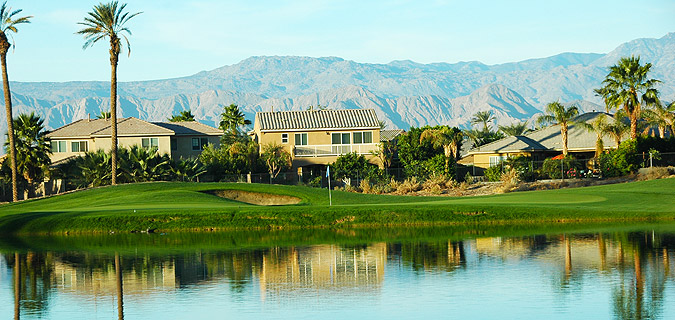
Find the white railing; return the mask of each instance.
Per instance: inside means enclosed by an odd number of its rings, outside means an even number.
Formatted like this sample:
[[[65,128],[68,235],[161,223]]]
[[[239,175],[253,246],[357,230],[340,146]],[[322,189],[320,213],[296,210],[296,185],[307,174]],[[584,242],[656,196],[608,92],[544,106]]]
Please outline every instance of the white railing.
[[[374,143],[368,144],[350,144],[328,145],[299,145],[294,147],[294,155],[297,157],[310,157],[333,156],[337,156],[354,152],[358,154],[368,154],[372,151],[378,150],[378,145]]]

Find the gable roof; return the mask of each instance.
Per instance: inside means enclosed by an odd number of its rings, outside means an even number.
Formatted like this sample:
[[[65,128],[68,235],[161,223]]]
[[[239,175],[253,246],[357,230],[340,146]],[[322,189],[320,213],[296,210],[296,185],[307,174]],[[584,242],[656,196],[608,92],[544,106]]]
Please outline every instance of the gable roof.
[[[394,140],[394,139],[405,132],[403,129],[392,129],[388,130],[380,130],[380,140],[381,142]]]
[[[344,110],[320,110],[265,112],[257,112],[255,118],[256,126],[261,131],[303,130],[340,129],[375,129],[381,127],[373,109],[346,109]]]
[[[528,133],[523,136],[510,136],[482,146],[471,149],[467,155],[482,153],[501,153],[527,151],[562,151],[562,141],[560,129],[560,125],[553,125]],[[568,149],[571,151],[594,151],[597,138],[596,132],[591,132],[581,126],[572,124],[568,126]],[[601,116],[609,118],[608,121],[614,121],[611,115],[603,112],[591,112],[576,116],[575,121],[589,122]],[[616,148],[615,140],[608,136],[603,136],[604,148]]]
[[[158,122],[152,123],[132,117],[118,119],[117,124],[118,136],[137,136],[144,135],[148,136],[157,135],[163,136],[184,135],[219,135],[223,132],[212,127],[194,121],[179,123],[166,123]],[[46,136],[52,139],[61,138],[76,138],[109,137],[111,134],[111,123],[110,119],[81,119],[50,132]]]

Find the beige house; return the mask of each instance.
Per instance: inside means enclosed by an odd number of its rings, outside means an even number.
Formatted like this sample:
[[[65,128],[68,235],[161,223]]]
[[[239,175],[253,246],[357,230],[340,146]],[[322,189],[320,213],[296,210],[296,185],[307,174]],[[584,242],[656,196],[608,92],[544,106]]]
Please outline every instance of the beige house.
[[[494,142],[469,150],[457,163],[468,165],[473,165],[477,167],[486,168],[499,164],[502,160],[521,155],[532,157],[532,161],[541,161],[561,154],[563,150],[560,125],[554,125],[520,136],[510,136]],[[570,154],[578,158],[590,158],[594,157],[597,134],[581,126],[572,124],[568,128],[568,150]],[[615,121],[611,115],[603,112],[589,112],[576,117],[575,121],[590,123],[599,117],[605,117],[608,122]],[[615,140],[608,136],[603,136],[604,150],[613,149],[617,147]]]
[[[323,110],[260,112],[256,113],[253,133],[256,140],[261,146],[274,143],[281,145],[291,154],[293,161],[293,168],[297,168],[316,165],[325,165],[333,162],[341,155],[353,152],[365,156],[374,162],[371,152],[378,150],[380,139],[380,124],[374,110],[370,109],[349,109],[345,110]]]
[[[118,147],[129,147],[136,145],[148,148],[156,147],[161,154],[169,154],[172,159],[189,158],[197,157],[208,143],[219,145],[222,131],[195,121],[170,123],[158,122],[149,122],[132,117],[118,119],[117,129],[118,135]],[[86,151],[111,150],[111,119],[82,119],[66,125],[50,132],[47,136],[51,141],[52,164],[76,156],[82,156]]]

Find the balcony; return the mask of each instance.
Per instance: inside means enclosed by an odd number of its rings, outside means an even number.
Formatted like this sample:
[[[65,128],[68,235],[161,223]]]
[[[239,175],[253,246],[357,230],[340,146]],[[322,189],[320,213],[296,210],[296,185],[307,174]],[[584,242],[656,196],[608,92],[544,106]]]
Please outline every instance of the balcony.
[[[358,154],[368,154],[372,151],[378,151],[378,144],[372,143],[368,144],[348,144],[326,145],[299,145],[294,147],[294,157],[312,157],[337,156],[354,152]]]

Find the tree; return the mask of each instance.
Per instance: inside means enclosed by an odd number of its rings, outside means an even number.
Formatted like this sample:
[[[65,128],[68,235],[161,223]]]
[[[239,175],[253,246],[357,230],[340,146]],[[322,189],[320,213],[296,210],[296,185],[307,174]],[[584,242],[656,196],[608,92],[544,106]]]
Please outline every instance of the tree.
[[[117,68],[119,57],[121,50],[124,45],[120,36],[124,39],[129,56],[131,52],[130,44],[126,34],[131,35],[131,32],[125,25],[130,19],[141,13],[139,12],[131,14],[124,11],[126,4],[119,5],[117,0],[105,4],[101,3],[93,7],[93,11],[88,13],[88,16],[84,18],[84,22],[77,23],[86,27],[76,33],[83,35],[85,39],[83,50],[102,39],[108,39],[110,44],[111,82],[110,104],[111,120],[111,184],[116,185],[117,167]]]
[[[46,136],[47,132],[44,127],[42,119],[32,112],[29,114],[21,114],[13,120],[13,124],[15,136],[15,146],[17,154],[17,170],[30,185],[43,177],[48,170],[51,163],[50,156],[51,152],[49,142]],[[6,151],[9,147],[9,144],[6,140],[5,145]]]
[[[489,131],[481,130],[475,130],[471,129],[473,130],[468,130],[464,131],[465,136],[467,136],[472,142],[474,147],[478,147],[501,139],[505,137],[501,132],[488,130]]]
[[[459,129],[445,126],[438,129],[425,129],[420,136],[420,142],[426,140],[430,140],[435,147],[442,147],[444,151],[445,161],[445,169],[446,173],[449,173],[449,162],[451,157],[456,160],[459,156],[459,152],[463,135]]]
[[[577,124],[584,128],[588,131],[596,133],[596,140],[595,159],[599,158],[602,153],[604,149],[604,144],[603,137],[607,132],[607,128],[609,124],[604,114],[599,114],[593,121],[589,123],[585,122],[581,122]]]
[[[470,121],[472,125],[481,124],[483,125],[483,131],[490,131],[491,129],[489,123],[495,120],[495,118],[490,110],[486,111],[480,111],[474,114]]]
[[[291,160],[291,156],[289,152],[285,150],[283,146],[275,143],[272,143],[264,145],[263,144],[261,156],[265,162],[268,168],[270,174],[270,178],[272,179],[276,178],[279,173],[284,169],[290,168],[292,164]]]
[[[184,110],[179,113],[179,115],[173,115],[171,118],[167,119],[171,122],[180,122],[191,121],[195,121],[195,117],[191,112],[190,110]]]
[[[626,135],[629,131],[630,127],[625,124],[622,120],[625,116],[622,112],[617,112],[614,116],[613,121],[609,122],[605,128],[605,133],[611,136],[615,141],[617,148],[621,143],[622,137]]]
[[[630,129],[631,139],[637,138],[638,120],[641,117],[643,105],[654,105],[658,103],[658,91],[653,87],[661,81],[653,79],[648,79],[648,74],[652,65],[651,62],[641,66],[639,57],[622,57],[616,65],[609,67],[609,72],[603,82],[604,86],[594,91],[604,98],[606,104],[609,109],[623,109],[630,120]]]
[[[239,127],[245,125],[250,125],[252,121],[245,119],[244,115],[236,104],[231,104],[225,107],[224,111],[221,115],[221,120],[219,124],[219,128],[230,135],[230,136],[235,137],[239,135]]]
[[[9,83],[6,59],[6,56],[11,46],[8,37],[8,32],[18,33],[17,25],[24,23],[30,23],[31,16],[18,17],[17,15],[21,13],[22,9],[12,10],[5,1],[0,8],[0,62],[2,70],[4,98],[5,98],[5,105],[6,117],[8,128],[8,144],[11,170],[12,180],[12,198],[14,202],[18,201],[17,172],[17,162],[15,141],[14,136],[11,97],[11,93]]]
[[[546,114],[540,116],[537,120],[540,124],[547,123],[560,124],[561,135],[563,147],[563,155],[567,157],[568,151],[568,126],[577,123],[574,119],[579,113],[578,107],[573,105],[567,108],[559,102],[553,102],[546,105],[545,110]]]
[[[101,113],[95,117],[98,119],[107,119],[111,118],[111,112],[107,111],[101,111]]]
[[[498,126],[499,130],[507,136],[520,136],[530,131],[528,127],[528,122],[526,121],[524,122],[516,123],[506,126]]]
[[[675,103],[671,103],[670,105],[666,106],[659,102],[657,102],[653,107],[644,111],[644,117],[648,124],[655,126],[658,128],[660,138],[665,138],[666,128],[670,128],[671,132],[671,136],[674,133],[673,128],[675,128],[675,114],[672,113],[675,111]]]

